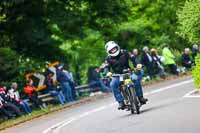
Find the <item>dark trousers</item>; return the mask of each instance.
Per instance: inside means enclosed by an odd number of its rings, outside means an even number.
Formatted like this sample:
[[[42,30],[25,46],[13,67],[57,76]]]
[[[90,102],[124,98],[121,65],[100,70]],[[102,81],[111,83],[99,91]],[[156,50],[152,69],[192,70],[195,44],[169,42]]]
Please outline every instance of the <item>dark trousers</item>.
[[[13,103],[7,102],[8,103],[4,103],[4,108],[9,111],[11,111],[17,116],[21,116],[22,114],[19,108],[15,105]]]
[[[150,63],[146,65],[145,64],[147,72],[151,79],[152,77],[153,79],[154,74],[153,71],[153,67],[151,63]]]
[[[72,91],[72,96],[75,101],[76,99],[76,93],[75,84],[72,82],[70,82],[70,84]]]
[[[8,118],[13,118],[14,117],[13,114],[12,114],[3,107],[0,108],[0,113]]]
[[[169,67],[171,73],[174,74],[178,75],[177,66],[175,64],[171,64],[167,66]]]
[[[35,95],[31,95],[33,96],[29,96],[29,100],[34,103],[37,107],[41,107],[43,104],[42,100]]]

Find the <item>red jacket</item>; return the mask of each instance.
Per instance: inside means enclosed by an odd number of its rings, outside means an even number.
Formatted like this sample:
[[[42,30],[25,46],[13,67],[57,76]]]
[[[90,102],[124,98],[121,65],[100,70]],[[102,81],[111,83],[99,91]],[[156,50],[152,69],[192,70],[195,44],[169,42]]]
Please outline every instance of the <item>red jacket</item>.
[[[35,87],[33,86],[26,86],[25,88],[24,86],[24,90],[23,88],[24,93],[28,95],[28,96],[32,96],[34,91],[35,91]]]

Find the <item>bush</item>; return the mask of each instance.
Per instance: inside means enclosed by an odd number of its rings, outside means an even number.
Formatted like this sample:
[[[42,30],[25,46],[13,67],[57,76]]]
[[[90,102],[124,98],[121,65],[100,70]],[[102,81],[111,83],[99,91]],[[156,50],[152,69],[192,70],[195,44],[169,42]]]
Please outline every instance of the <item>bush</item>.
[[[17,68],[19,67],[18,62],[18,56],[14,51],[9,48],[0,48],[0,75],[1,75],[0,78],[0,82],[5,81],[10,81],[15,78],[18,74],[19,69]]]
[[[195,85],[199,90],[200,88],[200,54],[198,54],[195,60],[195,62],[196,66],[194,68],[192,72],[194,79]]]
[[[178,20],[178,25],[179,23],[178,30],[178,34],[185,39],[192,43],[200,43],[200,10],[200,0],[188,0],[187,2],[186,0],[184,7],[183,5],[182,9],[177,12]]]
[[[172,52],[175,57],[175,61],[178,66],[181,66],[182,64],[181,59],[182,61],[182,52],[179,51],[175,49],[172,49]]]

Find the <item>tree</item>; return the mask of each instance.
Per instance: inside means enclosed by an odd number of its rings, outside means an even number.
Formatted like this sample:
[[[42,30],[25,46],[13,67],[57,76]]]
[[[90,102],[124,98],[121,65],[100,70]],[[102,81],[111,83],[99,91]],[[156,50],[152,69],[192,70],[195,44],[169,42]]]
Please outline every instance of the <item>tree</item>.
[[[180,5],[184,4],[184,0],[166,0],[168,1],[162,0],[157,1],[147,0],[136,0],[131,3],[131,12],[130,16],[128,20],[122,24],[120,26],[117,38],[122,45],[123,43],[124,47],[132,48],[135,47],[140,48],[144,46],[145,45],[152,47],[158,47],[164,43],[169,43],[172,47],[176,48],[180,48],[182,46],[176,44],[185,44],[185,43],[176,33],[175,35],[177,25],[176,22],[177,21],[176,16],[176,11]]]
[[[199,34],[200,28],[200,0],[189,0],[187,1],[186,1],[183,7],[179,10],[177,14],[178,18],[178,23],[179,25],[178,30],[178,34],[182,37],[187,40],[192,44],[193,43],[200,43],[200,32]],[[195,63],[196,65],[192,72],[193,74],[194,79],[196,87],[199,88],[200,88],[200,61],[200,55],[198,55],[195,60]]]
[[[5,81],[3,82],[8,81],[9,81],[13,79],[13,77],[17,77],[18,74],[20,73],[18,73],[19,69],[18,71],[19,66],[18,64],[18,60],[16,60],[17,56],[17,54],[10,49],[8,48],[0,48],[0,67],[1,65],[0,70],[0,82]]]
[[[35,61],[58,60],[66,63],[70,62],[75,70],[73,71],[78,72],[85,73],[86,69],[88,65],[97,64],[94,61],[98,54],[102,52],[104,40],[106,38],[111,38],[113,35],[113,30],[116,25],[127,19],[128,11],[127,5],[125,0],[115,0],[117,1],[107,0],[69,0],[65,1],[61,0],[36,0],[32,1],[26,0],[1,0],[0,5],[0,47],[7,47],[16,52],[16,54],[21,55],[24,57],[29,57]],[[95,50],[95,46],[100,47],[100,49]],[[91,49],[96,52],[92,52],[92,57],[90,53]],[[93,36],[97,34],[97,38]],[[99,42],[102,42],[101,47]],[[82,66],[79,66],[81,62]]]
[[[190,1],[186,1],[184,5],[177,13],[178,18],[178,22],[177,22],[179,25],[178,30],[178,34],[182,37],[187,40],[191,43],[200,43],[200,10],[200,0],[188,0]]]

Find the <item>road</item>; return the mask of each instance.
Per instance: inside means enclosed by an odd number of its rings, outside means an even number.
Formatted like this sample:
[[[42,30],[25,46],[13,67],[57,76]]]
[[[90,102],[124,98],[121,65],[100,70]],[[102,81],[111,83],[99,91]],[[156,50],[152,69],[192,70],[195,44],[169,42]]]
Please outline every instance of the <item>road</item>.
[[[141,114],[137,115],[131,115],[130,112],[122,111],[117,111],[117,105],[114,101],[112,96],[99,100],[87,103],[80,106],[74,107],[58,112],[49,115],[6,130],[0,133],[64,133],[130,133],[134,132],[143,133],[198,133],[200,132],[200,119],[199,115],[200,111],[200,98],[189,98],[183,97],[190,91],[194,90],[193,82],[190,76],[181,78],[166,82],[162,83],[155,84],[144,88],[145,95],[149,100],[148,104],[141,108]]]

